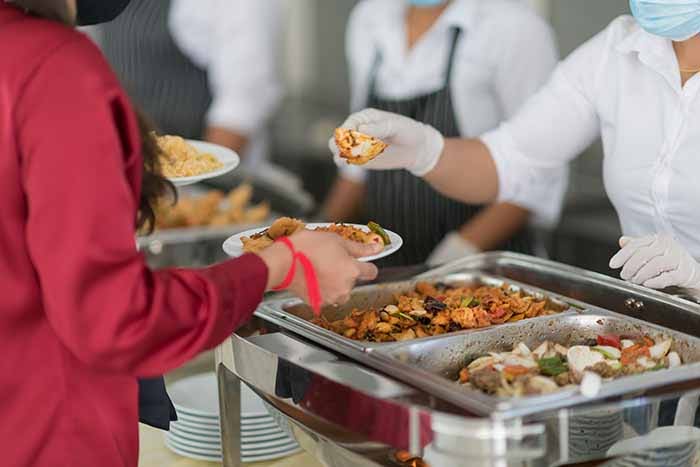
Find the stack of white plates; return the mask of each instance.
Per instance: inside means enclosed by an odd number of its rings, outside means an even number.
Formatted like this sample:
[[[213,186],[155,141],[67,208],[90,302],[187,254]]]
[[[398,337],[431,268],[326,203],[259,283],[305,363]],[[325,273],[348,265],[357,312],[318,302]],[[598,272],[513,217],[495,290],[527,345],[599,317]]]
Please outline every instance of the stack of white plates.
[[[165,437],[165,445],[177,454],[194,459],[212,461],[222,461],[222,454],[217,383],[214,373],[208,373],[179,380],[167,388],[178,415],[178,421],[171,424],[171,428]],[[255,462],[275,459],[293,454],[300,450],[298,445],[279,425],[267,411],[262,400],[251,391],[245,384],[241,384],[241,457],[243,462]]]

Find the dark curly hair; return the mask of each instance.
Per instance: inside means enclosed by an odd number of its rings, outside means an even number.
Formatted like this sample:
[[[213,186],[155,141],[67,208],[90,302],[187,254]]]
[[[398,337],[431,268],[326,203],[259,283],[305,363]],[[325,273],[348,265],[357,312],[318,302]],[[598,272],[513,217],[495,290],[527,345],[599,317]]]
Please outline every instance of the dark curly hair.
[[[143,113],[137,110],[136,112],[142,145],[143,172],[138,216],[137,217],[137,230],[144,234],[148,234],[152,232],[155,226],[155,206],[161,198],[171,199],[173,203],[177,201],[177,193],[173,184],[161,175],[159,160],[160,149],[154,136],[153,127]]]

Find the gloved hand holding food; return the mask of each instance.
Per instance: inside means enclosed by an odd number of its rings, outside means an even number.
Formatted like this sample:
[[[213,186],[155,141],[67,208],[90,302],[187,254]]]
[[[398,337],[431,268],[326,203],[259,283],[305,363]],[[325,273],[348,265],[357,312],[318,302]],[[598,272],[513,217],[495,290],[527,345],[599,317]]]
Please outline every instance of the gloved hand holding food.
[[[667,235],[652,235],[639,238],[621,237],[620,242],[621,250],[610,260],[610,267],[614,269],[622,268],[621,275],[622,279],[654,289],[662,289],[673,286],[689,289],[693,295],[700,296],[700,265],[676,240]]]
[[[367,109],[350,116],[336,132],[335,136],[329,140],[329,147],[333,153],[337,163],[356,164],[372,170],[384,170],[405,169],[417,176],[424,176],[436,166],[444,147],[444,138],[435,128],[400,115],[374,109]]]

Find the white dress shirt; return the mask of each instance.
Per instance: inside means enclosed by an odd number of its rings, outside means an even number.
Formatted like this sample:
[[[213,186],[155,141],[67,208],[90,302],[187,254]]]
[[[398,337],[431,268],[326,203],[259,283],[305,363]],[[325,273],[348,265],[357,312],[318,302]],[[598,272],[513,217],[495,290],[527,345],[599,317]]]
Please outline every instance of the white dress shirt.
[[[547,202],[548,190],[546,183],[533,184],[531,180],[547,178],[549,171],[562,167],[579,154],[601,134],[604,147],[604,176],[606,191],[617,211],[624,234],[635,237],[658,233],[671,234],[696,258],[700,259],[700,106],[700,76],[695,76],[682,86],[677,60],[671,41],[645,32],[631,16],[624,16],[617,19],[605,30],[574,51],[558,68],[549,83],[527,103],[513,119],[481,138],[490,149],[498,168],[502,200],[535,206]]]
[[[370,77],[378,50],[382,56],[382,63],[377,76],[377,92],[380,97],[388,99],[405,99],[434,92],[442,88],[446,80],[448,55],[452,37],[450,30],[456,26],[464,30],[456,51],[451,88],[452,96],[459,127],[464,137],[475,137],[496,127],[499,123],[513,115],[526,99],[544,84],[556,65],[558,56],[551,28],[526,3],[512,0],[453,0],[437,22],[411,49],[407,50],[405,17],[408,5],[406,0],[364,0],[355,7],[349,21],[346,40],[351,82],[351,106],[354,111],[360,110],[366,106],[370,83]],[[341,165],[341,175],[345,178],[360,182],[365,179],[365,173],[360,167]]]
[[[245,163],[249,168],[265,157],[267,152],[266,135],[266,125],[279,102],[281,95],[281,85],[277,70],[280,23],[280,7],[276,0],[172,0],[169,25],[172,37],[179,48],[194,64],[207,71],[213,100],[206,117],[206,125],[220,127],[244,134],[250,139],[246,152]]]

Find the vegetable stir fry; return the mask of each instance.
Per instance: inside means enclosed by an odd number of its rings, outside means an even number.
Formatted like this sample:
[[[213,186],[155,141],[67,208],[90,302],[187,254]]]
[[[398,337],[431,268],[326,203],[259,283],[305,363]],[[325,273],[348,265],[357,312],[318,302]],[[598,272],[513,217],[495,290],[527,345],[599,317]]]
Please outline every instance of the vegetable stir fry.
[[[511,290],[507,287],[453,287],[443,284],[418,283],[414,292],[397,296],[395,302],[381,309],[353,310],[351,314],[342,320],[330,322],[323,317],[312,320],[315,324],[354,340],[381,342],[404,341],[468,329],[482,328],[493,325],[519,321],[523,319],[554,314],[560,311],[556,309],[545,300],[529,296],[521,292]]]
[[[636,339],[626,339],[613,335],[602,335],[588,345],[577,345],[569,347],[546,341],[531,351],[524,343],[520,343],[510,352],[494,353],[475,359],[460,371],[459,376],[460,383],[487,393],[503,397],[517,397],[547,394],[566,386],[582,384],[587,374],[593,373],[604,380],[680,366],[682,362],[677,352],[671,351],[673,339],[654,340],[647,336]]]

